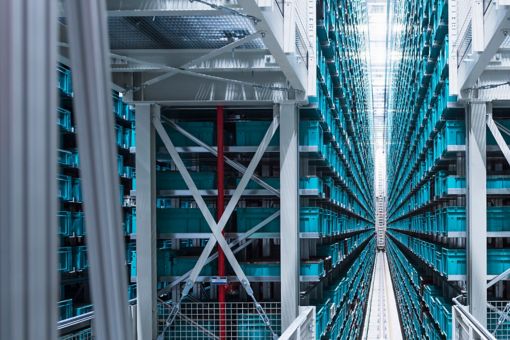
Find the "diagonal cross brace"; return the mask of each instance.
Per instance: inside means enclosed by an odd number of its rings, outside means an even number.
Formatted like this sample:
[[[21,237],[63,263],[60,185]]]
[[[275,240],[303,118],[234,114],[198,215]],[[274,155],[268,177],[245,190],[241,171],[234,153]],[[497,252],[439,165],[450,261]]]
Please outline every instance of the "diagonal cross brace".
[[[487,125],[489,128],[495,139],[505,158],[510,165],[510,150],[496,124],[491,113],[490,112],[487,116]]]
[[[233,241],[233,242],[229,243],[229,247],[233,248],[265,226],[275,219],[280,216],[280,211],[277,211],[253,227]],[[162,289],[158,292],[159,295],[164,294],[170,291],[174,287],[188,278],[193,270],[190,270],[177,279],[167,286]],[[218,257],[218,253],[211,256],[206,260],[205,265],[209,264],[211,262]],[[236,253],[241,249],[237,248],[237,249],[232,252]]]
[[[209,239],[207,244],[197,262],[187,282],[182,294],[184,297],[188,294],[214,247],[217,241],[224,252],[236,275],[249,295],[253,298],[253,292],[247,278],[224,237],[221,233],[234,210],[253,173],[257,166],[279,125],[279,118],[275,115],[264,137],[233,195],[226,208],[220,220],[217,225],[214,219],[198,190],[178,153],[161,123],[159,117],[154,117],[153,124],[190,191],[210,228],[213,234]]]
[[[182,65],[179,69],[184,70],[189,70],[193,66],[198,64],[202,62],[216,57],[224,53],[228,52],[232,50],[264,35],[263,32],[257,31],[240,39],[208,53],[186,63]],[[176,75],[179,71],[173,70],[158,76],[146,81],[133,90],[137,91],[145,87],[153,85],[158,82],[162,81]]]
[[[181,127],[176,123],[168,119],[163,118],[165,121],[167,123],[177,131],[192,141],[200,146],[205,148],[210,153],[217,157],[218,155],[217,149],[208,145]],[[253,180],[267,190],[274,194],[275,196],[280,197],[280,193],[278,189],[274,188],[259,177],[253,173],[252,178]],[[233,168],[243,174],[246,172],[246,167],[239,163],[231,159],[224,155],[225,162]]]

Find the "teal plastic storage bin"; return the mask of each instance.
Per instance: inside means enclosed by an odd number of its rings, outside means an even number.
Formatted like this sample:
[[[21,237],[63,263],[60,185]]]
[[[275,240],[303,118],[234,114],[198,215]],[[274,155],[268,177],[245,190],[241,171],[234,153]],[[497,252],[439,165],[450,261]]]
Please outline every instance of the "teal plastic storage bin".
[[[466,253],[464,249],[452,249],[442,248],[442,271],[445,276],[451,275],[466,275]]]
[[[62,199],[63,200],[68,201],[72,199],[72,179],[70,176],[62,175],[58,175],[57,179],[58,183],[58,198]]]
[[[59,165],[69,167],[73,167],[75,166],[74,161],[74,156],[72,152],[65,150],[59,149],[58,152],[58,161]]]
[[[86,246],[78,246],[76,249],[76,262],[75,267],[76,265],[76,270],[81,271],[86,270],[88,267],[87,248]]]
[[[439,216],[438,223],[438,232],[442,232],[446,233],[451,232],[457,232],[466,231],[466,215],[464,207],[447,207],[440,210],[438,216]]]
[[[306,261],[302,261],[300,267],[300,275],[305,276],[320,276],[320,277],[324,276],[325,272],[324,265],[324,261],[322,260],[310,260]]]
[[[510,231],[510,206],[494,206],[487,208],[487,219],[488,219],[487,223],[488,231]]]
[[[81,179],[79,178],[74,178],[72,182],[73,187],[72,188],[72,198],[74,202],[81,202],[83,201],[82,196],[81,183]]]
[[[251,263],[245,262],[240,264],[243,270],[247,276],[262,277],[274,277],[280,275],[280,263],[276,262],[255,262]]]
[[[156,222],[159,234],[175,233],[209,233],[211,231],[206,221],[201,212],[198,208],[166,208],[162,209],[157,209],[157,222]],[[210,210],[213,217],[216,217],[216,210],[211,208]]]
[[[323,257],[331,257],[331,261],[334,268],[337,264],[339,260],[339,246],[338,242],[333,244],[325,245],[320,245],[317,249],[317,255]]]
[[[71,232],[72,222],[72,213],[68,211],[59,211],[58,214],[58,220],[59,226],[58,230],[59,236],[64,237],[69,236]]]
[[[260,208],[255,207],[251,208],[237,208],[237,231],[241,233],[246,232],[279,210],[278,208]],[[280,220],[278,216],[265,226],[257,232],[265,232],[278,233],[280,228]]]
[[[180,173],[176,172],[158,172],[156,185],[158,190],[188,190],[188,189]],[[189,172],[194,182],[198,189],[216,189],[216,174],[213,172]]]
[[[323,132],[319,122],[317,121],[300,121],[300,132],[299,137],[301,146],[321,146],[323,143]]]
[[[71,318],[73,315],[73,300],[71,299],[67,299],[58,302],[59,318],[59,320],[63,320]]]
[[[212,122],[176,122],[179,126],[206,144],[211,146],[216,144],[214,131],[215,129],[215,124]],[[172,142],[176,147],[191,146],[198,146],[196,144],[176,130],[172,128],[167,128],[167,132]]]
[[[80,236],[84,236],[85,234],[84,212],[77,212],[73,214],[72,226],[71,231],[73,235],[78,237]]]
[[[323,234],[324,230],[323,229],[322,213],[322,209],[317,207],[304,207],[300,209],[300,232],[305,233],[316,233]]]
[[[57,85],[58,89],[62,91],[64,94],[68,95],[72,95],[72,86],[71,71],[62,66],[58,66],[57,69],[57,76],[58,74],[57,81],[58,79]]]
[[[170,268],[171,268],[170,275],[173,276],[180,276],[193,269],[199,257],[193,256],[181,256],[177,257],[171,257]],[[212,263],[207,265],[201,270],[200,275],[203,276],[210,276],[215,275],[216,272],[214,271],[215,265],[214,267]],[[160,267],[158,263],[158,275]]]
[[[72,260],[72,248],[70,247],[59,247],[58,251],[59,263],[59,272],[63,273],[67,273],[72,271],[73,267]]]
[[[62,108],[57,108],[58,114],[58,119],[57,123],[63,130],[68,131],[72,131],[71,118],[71,112]]]
[[[89,305],[84,305],[76,308],[76,316],[88,313],[93,311],[93,305],[91,304],[87,304]]]
[[[236,123],[236,145],[241,146],[258,146],[261,142],[271,122],[269,121],[240,121]],[[279,146],[279,130],[277,130],[274,135],[269,145],[272,146]]]
[[[136,298],[136,291],[137,287],[136,284],[132,284],[128,285],[128,299],[131,300]]]
[[[498,275],[502,273],[510,267],[510,249],[488,249],[487,254],[488,258],[487,265],[488,265],[487,270],[489,275]]]

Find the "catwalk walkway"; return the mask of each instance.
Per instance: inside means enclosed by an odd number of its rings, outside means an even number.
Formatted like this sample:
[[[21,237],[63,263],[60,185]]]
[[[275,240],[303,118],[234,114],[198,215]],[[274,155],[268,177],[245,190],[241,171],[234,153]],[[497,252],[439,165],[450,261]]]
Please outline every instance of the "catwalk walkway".
[[[389,340],[402,340],[402,336],[395,297],[387,260],[385,252],[378,252],[374,269],[371,291],[369,298],[369,302],[363,335],[363,339],[370,340],[388,339]]]

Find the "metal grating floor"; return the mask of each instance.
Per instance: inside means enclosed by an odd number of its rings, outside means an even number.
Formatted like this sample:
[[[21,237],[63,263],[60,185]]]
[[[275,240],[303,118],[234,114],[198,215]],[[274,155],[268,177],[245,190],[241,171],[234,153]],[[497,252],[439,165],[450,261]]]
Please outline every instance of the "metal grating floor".
[[[256,31],[252,21],[247,18],[235,15],[225,15],[221,16],[205,16],[141,17],[108,17],[111,49],[216,49],[226,45],[231,42],[244,37]],[[261,39],[256,39],[240,47],[248,49],[262,49],[264,45]]]

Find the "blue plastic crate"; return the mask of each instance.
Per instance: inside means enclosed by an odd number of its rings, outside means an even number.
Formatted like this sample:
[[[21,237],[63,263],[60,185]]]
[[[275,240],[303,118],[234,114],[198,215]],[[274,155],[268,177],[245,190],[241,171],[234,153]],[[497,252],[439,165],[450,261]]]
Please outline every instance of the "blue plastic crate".
[[[123,226],[124,232],[127,235],[136,234],[136,210],[134,209],[130,212],[128,212],[124,214]]]
[[[183,129],[206,144],[211,146],[216,144],[215,135],[214,137],[215,124],[212,122],[205,122],[177,122],[178,125]],[[167,133],[175,147],[194,146],[198,146],[196,144],[182,134],[176,130],[172,128],[168,128]]]
[[[73,267],[72,260],[72,248],[70,247],[59,247],[58,251],[59,263],[59,272],[63,273],[67,273],[72,271]]]
[[[66,131],[72,131],[71,118],[71,112],[62,108],[57,108],[58,114],[58,118],[57,122],[60,127]]]
[[[63,166],[74,167],[75,165],[75,161],[73,153],[69,151],[60,149],[58,151],[58,161],[59,165]]]
[[[186,190],[188,189],[180,173],[178,172],[173,172],[167,171],[165,172],[158,172],[156,185],[158,190]],[[213,172],[189,172],[194,182],[198,189],[216,189],[216,174]]]
[[[159,234],[180,233],[207,233],[211,232],[207,223],[201,212],[198,208],[165,208],[163,209],[157,209],[157,221],[156,223]],[[215,209],[210,209],[212,215],[216,216]]]
[[[72,191],[73,191],[72,197],[73,195],[73,201],[76,202],[81,202],[83,201],[82,197],[81,180],[80,178],[74,178],[73,181],[73,187]]]
[[[76,265],[76,270],[81,271],[86,270],[88,267],[87,248],[86,246],[79,246],[77,247],[76,248],[76,260],[75,267]]]
[[[73,315],[73,300],[71,299],[67,299],[58,302],[59,318],[59,320],[63,320],[71,318]]]
[[[136,290],[137,292],[137,288],[136,284],[132,284],[128,285],[128,299],[130,300],[135,299],[137,295]]]
[[[57,86],[61,91],[67,95],[72,95],[72,86],[71,71],[61,66],[57,67],[58,78],[58,82]]]
[[[123,176],[124,174],[124,157],[121,155],[117,155],[117,168],[119,176]]]
[[[322,217],[322,209],[317,207],[302,207],[300,210],[300,232],[309,233],[316,233],[323,234],[324,232]]]
[[[254,227],[261,222],[279,210],[278,208],[265,208],[252,207],[248,208],[237,208],[237,232],[243,233]],[[280,221],[279,217],[273,220],[257,232],[267,232],[278,233],[280,228]]]
[[[502,273],[507,269],[510,268],[510,249],[488,249],[487,254],[488,260],[487,258],[488,265],[487,270],[489,275],[498,275]]]
[[[125,166],[123,170],[123,174],[121,175],[127,178],[134,178],[135,176],[135,168],[130,166]]]
[[[124,147],[124,128],[120,125],[116,124],[115,127],[116,142],[117,146],[122,147]]]
[[[270,125],[271,121],[237,121],[236,124],[236,145],[241,146],[258,146],[261,142]],[[279,146],[279,130],[277,130],[274,135],[269,145],[272,146]]]
[[[89,305],[84,305],[76,308],[76,314],[77,316],[80,315],[94,311],[93,310],[93,305],[91,304],[87,304]]]
[[[63,200],[68,201],[72,199],[72,179],[70,176],[62,175],[58,175],[57,179],[58,183],[58,198],[62,199]]]
[[[59,211],[58,214],[58,220],[59,226],[58,230],[59,236],[66,237],[66,236],[70,236],[71,232],[72,224],[72,213],[68,211]]]
[[[487,225],[488,231],[510,231],[510,206],[493,206],[487,208]]]
[[[300,121],[300,130],[299,137],[301,146],[321,146],[323,143],[323,132],[319,122],[317,121]]]
[[[85,234],[85,226],[84,213],[82,212],[77,212],[73,214],[72,224],[71,233],[72,234],[78,237],[86,235]]]
[[[309,260],[305,261],[302,261],[300,267],[300,274],[303,276],[319,276],[321,277],[325,275],[324,262],[323,260]]]
[[[466,272],[466,253],[464,249],[452,249],[442,248],[442,273],[445,275],[464,275]]]
[[[260,277],[274,277],[280,275],[280,263],[276,262],[265,262],[259,261],[261,262],[244,262],[240,264],[244,272],[247,276]]]

